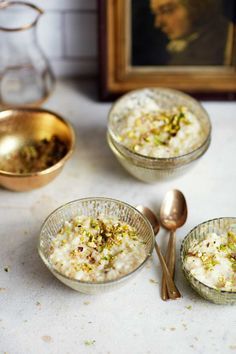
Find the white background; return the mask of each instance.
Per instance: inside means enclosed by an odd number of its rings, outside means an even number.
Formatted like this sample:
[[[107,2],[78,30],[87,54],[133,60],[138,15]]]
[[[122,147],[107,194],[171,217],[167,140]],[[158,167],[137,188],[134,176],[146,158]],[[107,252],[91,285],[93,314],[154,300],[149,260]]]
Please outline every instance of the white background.
[[[47,215],[60,205],[80,197],[97,196],[106,196],[122,200],[134,205],[142,203],[150,207],[158,213],[162,198],[169,189],[177,188],[183,191],[186,197],[189,209],[188,221],[177,233],[177,252],[179,256],[180,242],[192,228],[203,221],[220,216],[236,216],[236,201],[235,192],[236,170],[235,158],[236,154],[236,103],[205,102],[204,106],[210,114],[213,126],[211,146],[195,167],[184,176],[173,181],[150,185],[139,182],[126,173],[116,160],[106,144],[106,125],[107,115],[110,105],[95,102],[96,88],[93,83],[76,83],[71,81],[58,84],[46,107],[59,112],[73,124],[77,137],[76,150],[59,177],[44,188],[25,193],[14,193],[0,188],[0,289],[0,326],[0,353],[17,354],[163,354],[229,354],[236,353],[236,325],[235,306],[214,305],[202,299],[191,290],[181,273],[178,256],[176,282],[184,297],[177,301],[163,302],[160,297],[160,287],[161,273],[159,263],[154,252],[153,259],[138,276],[121,289],[107,294],[96,296],[83,295],[68,288],[53,277],[41,261],[37,253],[37,243],[40,227]],[[163,250],[167,239],[167,234],[164,230],[156,237]],[[95,342],[89,346],[85,345],[87,340]],[[11,268],[7,274],[3,269],[7,266]]]

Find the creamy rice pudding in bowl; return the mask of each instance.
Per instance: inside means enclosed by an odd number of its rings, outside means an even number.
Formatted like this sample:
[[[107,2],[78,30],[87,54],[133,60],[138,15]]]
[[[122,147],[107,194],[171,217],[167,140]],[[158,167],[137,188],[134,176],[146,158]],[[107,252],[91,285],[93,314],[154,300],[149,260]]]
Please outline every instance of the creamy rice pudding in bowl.
[[[184,172],[205,153],[209,146],[211,137],[211,125],[208,114],[200,104],[193,98],[185,94],[175,90],[156,88],[150,88],[133,91],[120,98],[112,107],[109,113],[108,124],[108,132],[107,136],[109,145],[111,149],[122,165],[135,177],[146,182],[153,182],[170,177],[174,177]]]
[[[200,295],[208,300],[218,304],[232,304],[236,302],[236,218],[224,217],[207,221],[195,227],[185,238],[182,243],[181,250],[181,256],[182,268],[185,275],[190,284]]]
[[[108,291],[126,283],[132,277],[141,269],[153,251],[154,243],[154,234],[151,225],[141,213],[131,206],[123,202],[113,199],[96,197],[98,198],[89,198],[73,201],[55,210],[46,220],[41,229],[38,248],[41,258],[52,273],[61,281],[68,286],[80,292],[93,294]]]

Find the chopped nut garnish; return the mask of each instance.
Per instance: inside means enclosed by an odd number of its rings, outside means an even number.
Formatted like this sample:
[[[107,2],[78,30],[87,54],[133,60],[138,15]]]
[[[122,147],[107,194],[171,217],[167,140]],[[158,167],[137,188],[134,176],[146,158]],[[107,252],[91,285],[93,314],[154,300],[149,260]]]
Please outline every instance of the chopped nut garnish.
[[[192,310],[192,306],[190,304],[189,306],[185,306],[186,309],[191,310]]]
[[[42,336],[41,338],[44,342],[49,343],[53,341],[52,337],[47,335]]]
[[[60,139],[56,134],[49,139],[43,139],[36,141],[32,141],[32,143],[28,145],[22,147],[20,150],[10,154],[4,159],[2,159],[0,165],[0,169],[8,172],[17,173],[29,173],[41,171],[47,169],[55,164],[65,156],[68,150],[66,143]]]
[[[232,291],[236,291],[236,234],[231,230],[223,234],[219,235],[215,233],[211,233],[205,236],[205,239],[199,242],[195,241],[188,251],[185,260],[185,268],[190,271],[190,273],[200,281],[205,284],[218,290]]]
[[[84,343],[87,347],[88,346],[95,344],[96,341],[94,340],[85,340]]]
[[[186,107],[175,107],[169,111],[162,111],[159,109],[145,112],[145,110],[140,112],[140,116],[137,116],[137,111],[126,118],[127,120],[122,129],[119,136],[120,141],[131,150],[145,156],[162,157],[163,153],[167,157],[180,155],[191,151],[201,144],[203,134],[203,130],[199,121]],[[176,143],[173,143],[173,139],[175,139]],[[185,144],[187,140],[189,144]]]
[[[53,266],[60,272],[72,278],[89,281],[97,281],[110,280],[118,277],[118,278],[132,270],[140,264],[146,257],[145,247],[135,228],[126,223],[114,218],[96,218],[81,216],[66,222],[53,240],[50,246],[50,260]]]

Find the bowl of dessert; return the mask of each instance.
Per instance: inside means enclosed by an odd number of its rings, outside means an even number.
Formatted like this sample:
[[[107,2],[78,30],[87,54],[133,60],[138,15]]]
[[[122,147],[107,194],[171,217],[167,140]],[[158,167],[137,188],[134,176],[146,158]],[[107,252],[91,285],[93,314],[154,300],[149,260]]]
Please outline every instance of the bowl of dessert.
[[[183,272],[187,280],[195,291],[204,298],[217,304],[231,304],[236,303],[236,217],[223,217],[203,222],[190,231],[183,241],[181,247],[181,259]]]
[[[123,202],[108,198],[95,197],[76,200],[68,203],[55,210],[45,221],[41,229],[39,240],[38,248],[40,256],[45,264],[52,273],[62,282],[73,289],[84,293],[93,294],[107,292],[124,284],[141,270],[153,251],[154,243],[154,235],[152,227],[145,217],[137,210],[133,207]]]
[[[208,114],[198,101],[183,93],[175,90],[160,88],[149,88],[133,91],[123,96],[114,103],[109,113],[108,120],[107,140],[110,147],[114,154],[125,169],[135,177],[146,182],[155,182],[164,179],[175,177],[182,174],[190,168],[207,150],[210,144],[211,138],[211,124]]]

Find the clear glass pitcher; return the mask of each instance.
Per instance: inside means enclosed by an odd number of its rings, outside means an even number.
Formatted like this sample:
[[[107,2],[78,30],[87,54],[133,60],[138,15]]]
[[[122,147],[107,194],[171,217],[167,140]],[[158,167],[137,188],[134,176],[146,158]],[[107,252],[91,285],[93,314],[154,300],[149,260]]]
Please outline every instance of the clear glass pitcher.
[[[43,13],[41,9],[31,3],[19,1],[2,1],[0,4],[0,107],[13,106],[40,105],[49,95],[54,85],[54,77],[48,62],[37,42],[36,29],[39,19]]]

